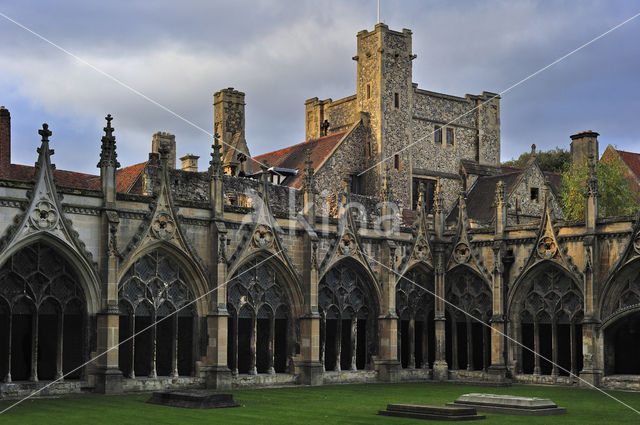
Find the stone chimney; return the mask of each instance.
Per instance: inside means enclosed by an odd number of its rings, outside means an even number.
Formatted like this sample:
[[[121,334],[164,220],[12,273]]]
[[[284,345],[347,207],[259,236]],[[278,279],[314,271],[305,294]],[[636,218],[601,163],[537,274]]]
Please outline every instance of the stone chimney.
[[[169,150],[168,161],[168,165],[170,169],[176,169],[176,146],[175,135],[165,132],[161,132],[159,131],[153,135],[152,144],[152,153],[159,153],[160,146],[162,146]]]
[[[197,156],[192,154],[188,154],[180,158],[181,164],[181,168],[183,171],[194,172],[198,172],[198,162],[199,156]]]
[[[247,159],[251,157],[248,148],[245,137],[245,94],[231,87],[218,91],[214,95],[214,131],[220,138],[222,149],[222,164],[227,174],[236,175],[240,173],[249,173],[253,170],[250,163]]]
[[[592,154],[597,161],[599,157],[599,149],[597,137],[600,135],[596,132],[591,131],[593,130],[588,130],[569,136],[572,140],[570,147],[571,159],[572,164],[577,165],[584,163]]]
[[[0,173],[8,169],[11,163],[11,136],[10,113],[4,106],[0,106]]]

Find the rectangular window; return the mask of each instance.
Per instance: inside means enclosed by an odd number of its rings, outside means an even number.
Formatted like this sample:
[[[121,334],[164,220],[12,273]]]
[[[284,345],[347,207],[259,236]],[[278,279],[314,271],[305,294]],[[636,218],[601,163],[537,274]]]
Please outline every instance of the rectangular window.
[[[394,157],[394,167],[396,170],[400,170],[400,161],[399,154],[395,154]]]
[[[356,194],[364,194],[364,181],[363,179],[364,175],[359,175],[355,174],[351,176],[351,185],[350,189],[351,193]]]
[[[432,179],[424,178],[420,178],[414,177],[412,180],[412,209],[416,210],[418,205],[420,184],[423,183],[426,193],[426,203],[429,214],[433,206],[434,195],[436,180]]]
[[[446,131],[446,141],[447,145],[451,145],[451,147],[454,143],[454,133],[453,128],[447,128]]]
[[[536,201],[536,203],[539,199],[539,188],[535,187],[531,187],[530,190],[530,200],[532,201]]]
[[[399,93],[394,93],[394,104],[395,108],[399,108]]]
[[[441,127],[436,125],[434,129],[434,142],[437,144],[442,144],[442,129]]]
[[[371,83],[367,84],[366,89],[366,99],[370,99],[371,95],[371,84],[369,84]]]

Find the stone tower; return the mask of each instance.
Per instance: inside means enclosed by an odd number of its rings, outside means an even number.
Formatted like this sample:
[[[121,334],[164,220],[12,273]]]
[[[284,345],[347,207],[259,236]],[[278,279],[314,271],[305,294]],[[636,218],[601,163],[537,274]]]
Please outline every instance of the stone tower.
[[[245,94],[231,87],[219,91],[214,94],[214,132],[220,137],[220,141],[222,145],[222,156],[223,166],[226,174],[234,175],[251,172],[250,155],[245,136]]]
[[[411,113],[413,101],[412,70],[412,60],[416,57],[412,53],[412,32],[405,28],[401,32],[390,30],[386,24],[378,23],[372,31],[362,30],[357,35],[357,54],[354,58],[357,62],[357,103],[361,111],[369,114],[371,127],[376,146],[372,146],[370,162],[372,166],[382,159],[389,158],[368,173],[377,174],[366,178],[370,181],[376,181],[376,186],[381,187],[382,171],[387,164],[392,172],[392,192],[401,198],[409,185],[410,166],[409,152],[405,151],[396,155],[397,151],[411,143]]]

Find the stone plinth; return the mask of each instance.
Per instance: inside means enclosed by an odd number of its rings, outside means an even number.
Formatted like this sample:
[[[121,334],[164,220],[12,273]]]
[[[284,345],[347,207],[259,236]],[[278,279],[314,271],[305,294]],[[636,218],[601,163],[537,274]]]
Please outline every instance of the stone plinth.
[[[177,407],[196,409],[207,409],[237,407],[241,406],[233,398],[232,394],[214,394],[204,391],[157,391],[152,393],[152,397],[146,403]]]
[[[472,393],[462,395],[452,403],[448,403],[447,406],[457,406],[474,407],[479,410],[492,413],[498,413],[533,416],[543,416],[565,414],[566,408],[559,407],[550,399],[522,397],[518,396],[489,394]]]
[[[449,421],[466,421],[484,419],[486,416],[478,415],[475,408],[471,407],[447,406],[418,405],[412,404],[388,404],[387,409],[378,412],[379,415],[388,416],[428,420]]]

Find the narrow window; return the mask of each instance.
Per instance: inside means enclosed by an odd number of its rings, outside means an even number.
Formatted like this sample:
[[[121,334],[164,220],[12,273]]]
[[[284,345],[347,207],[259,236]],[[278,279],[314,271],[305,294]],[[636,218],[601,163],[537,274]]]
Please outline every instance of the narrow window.
[[[400,170],[400,161],[399,154],[395,154],[394,157],[394,167],[396,170]]]
[[[395,108],[399,108],[399,93],[394,93],[394,104]]]
[[[434,142],[437,144],[442,144],[442,129],[441,127],[436,125],[434,131]]]
[[[447,145],[451,145],[451,147],[454,143],[454,132],[452,128],[447,128],[446,131],[446,139]]]
[[[371,84],[367,84],[366,89],[366,99],[370,99],[371,95]]]
[[[364,184],[363,175],[357,176],[359,175],[355,174],[351,176],[351,188],[350,186],[351,193],[356,194],[364,194]]]
[[[537,202],[539,199],[539,189],[536,187],[531,187],[530,190],[530,199]]]

